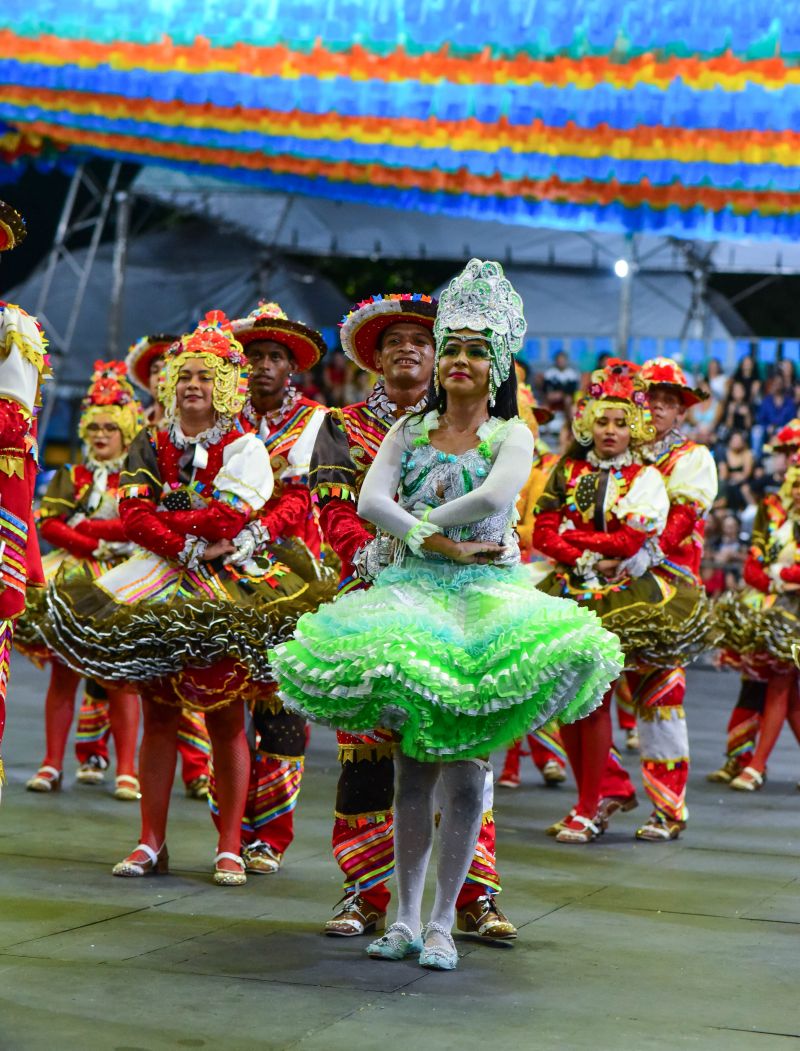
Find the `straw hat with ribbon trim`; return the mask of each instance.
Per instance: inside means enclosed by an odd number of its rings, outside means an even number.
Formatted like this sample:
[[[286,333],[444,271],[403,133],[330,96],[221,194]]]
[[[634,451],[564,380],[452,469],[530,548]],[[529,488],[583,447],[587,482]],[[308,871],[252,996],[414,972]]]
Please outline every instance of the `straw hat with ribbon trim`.
[[[180,336],[172,334],[156,334],[143,336],[129,348],[125,361],[129,380],[142,390],[149,393],[150,370],[153,361],[165,357],[170,346],[180,340]]]
[[[376,295],[359,303],[340,323],[340,336],[342,347],[346,355],[364,370],[371,372],[379,372],[376,357],[382,333],[392,325],[403,322],[418,324],[432,331],[437,309],[437,301],[430,296],[419,293]]]
[[[685,407],[689,408],[707,399],[709,394],[698,389],[691,387],[685,374],[677,362],[667,357],[656,357],[645,362],[641,369],[640,375],[648,389],[656,386],[669,388],[680,397]]]
[[[263,301],[245,318],[232,321],[232,331],[239,343],[245,348],[252,342],[270,340],[283,345],[291,354],[298,372],[306,371],[316,365],[327,349],[322,335],[317,331],[299,322],[290,320],[277,303],[268,303]]]

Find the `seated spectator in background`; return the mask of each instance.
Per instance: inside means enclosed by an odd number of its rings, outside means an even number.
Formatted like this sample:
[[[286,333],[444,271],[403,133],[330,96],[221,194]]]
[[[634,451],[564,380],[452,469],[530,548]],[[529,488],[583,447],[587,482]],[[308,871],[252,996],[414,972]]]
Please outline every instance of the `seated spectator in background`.
[[[721,525],[713,531],[710,545],[707,534],[705,554],[701,574],[707,594],[711,597],[715,597],[724,591],[736,587],[740,581],[746,550],[746,539],[742,535],[737,517],[732,514],[726,514],[722,519]]]
[[[798,381],[797,369],[794,362],[785,358],[779,362],[777,371],[783,378],[787,392],[794,392]],[[796,401],[796,394],[793,394]]]
[[[757,364],[752,355],[748,354],[741,359],[733,375],[732,380],[743,384],[746,398],[750,403],[754,402],[759,398],[761,389],[761,382]]]
[[[776,431],[792,420],[797,415],[797,407],[791,388],[788,388],[783,374],[779,372],[768,381],[766,395],[763,399],[759,408],[756,420],[759,430],[756,448],[758,453],[764,443],[769,441]]]
[[[337,350],[328,356],[324,369],[324,385],[329,394],[329,405],[340,406],[347,404],[345,387],[347,380],[347,359],[341,350]]]
[[[735,579],[739,579],[745,558],[739,520],[732,514],[728,514],[723,518],[720,536],[712,552],[712,561],[727,573],[732,573]]]
[[[712,426],[705,424],[699,424],[694,427],[690,435],[695,442],[706,446],[713,451],[716,444],[716,434]]]
[[[326,404],[325,394],[317,382],[313,370],[297,373],[294,379],[294,384],[302,396],[316,401],[321,404]]]
[[[580,376],[578,372],[570,363],[566,352],[560,351],[555,355],[553,363],[544,373],[543,390],[546,406],[555,413],[560,411],[569,417],[573,398],[580,385]]]
[[[772,452],[760,461],[756,461],[752,475],[747,487],[752,496],[752,500],[740,515],[740,528],[742,533],[749,536],[752,531],[759,503],[766,495],[778,493],[785,479],[787,460],[785,453],[781,452]]]
[[[708,395],[706,399],[691,407],[687,415],[687,423],[683,429],[698,442],[710,445],[714,442],[703,442],[697,437],[698,431],[712,431],[720,408],[721,400],[715,393],[707,380],[701,379],[697,385],[697,390]]]
[[[734,380],[731,384],[729,391],[719,408],[715,426],[718,442],[724,447],[731,435],[736,432],[744,435],[747,443],[754,423],[754,415],[749,401],[745,383],[740,380]]]
[[[707,365],[705,375],[705,385],[709,389],[712,396],[718,403],[725,399],[729,385],[729,378],[724,371],[721,362],[716,358],[711,358]]]
[[[736,512],[742,511],[748,504],[753,502],[753,495],[749,485],[754,469],[754,457],[741,431],[735,430],[730,435],[722,458],[718,461],[719,485],[719,495],[715,505]]]

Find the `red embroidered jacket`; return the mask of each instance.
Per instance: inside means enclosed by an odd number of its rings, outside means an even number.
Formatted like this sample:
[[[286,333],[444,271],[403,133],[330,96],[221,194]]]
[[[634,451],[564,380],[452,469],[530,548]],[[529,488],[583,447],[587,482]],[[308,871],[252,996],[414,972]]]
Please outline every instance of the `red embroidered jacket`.
[[[10,398],[0,397],[0,542],[2,549],[0,560],[0,620],[15,618],[24,610],[26,586],[43,586],[44,580],[37,534],[34,524],[33,501],[37,468],[36,420],[15,401]],[[0,709],[0,736],[2,736],[2,713]]]
[[[94,483],[94,471],[87,464],[63,465],[53,477],[44,496],[38,514],[40,536],[54,547],[62,548],[77,558],[90,558],[101,540],[123,542],[127,539],[120,517],[96,518],[92,517],[96,510],[88,505]],[[119,471],[109,473],[106,492],[110,498],[116,500],[119,486]],[[80,514],[87,516],[73,525],[69,520]]]
[[[662,474],[670,501],[670,509],[665,529],[658,539],[661,549],[668,560],[691,571],[695,578],[699,580],[700,568],[703,553],[706,523],[705,516],[716,498],[718,487],[716,469],[712,456],[706,448],[686,439],[680,439],[670,444],[652,463]]]
[[[287,469],[289,454],[307,426],[318,411],[325,407],[308,398],[300,396],[289,416],[278,425],[270,424],[267,437],[263,439],[272,464],[274,479],[273,495],[261,511],[259,518],[269,532],[270,538],[277,540],[284,536],[296,536],[303,540],[314,554],[318,555],[320,550],[320,532],[313,512],[311,494],[307,478],[300,475],[285,480],[281,477]],[[259,426],[242,415],[241,424],[246,432],[259,433]]]
[[[181,458],[192,453],[194,445],[183,451],[173,444],[167,431],[142,430],[133,441],[120,477],[119,508],[126,538],[168,560],[175,561],[185,546],[187,535],[198,536],[212,542],[235,538],[250,518],[250,510],[235,507],[215,493],[212,483],[223,465],[223,450],[241,436],[242,431],[234,427],[216,443],[205,446],[208,456],[207,466],[193,470],[190,460],[181,473]],[[193,507],[199,497],[204,507]]]
[[[766,568],[774,563],[783,545],[777,538],[777,533],[786,522],[789,516],[778,495],[770,493],[760,502],[754,524],[750,547],[743,571],[745,583],[766,594],[771,590],[772,578]],[[800,584],[800,565],[796,562],[781,569],[779,575],[785,583]],[[794,543],[800,542],[800,525],[794,524]]]
[[[320,524],[324,538],[341,560],[340,590],[361,586],[354,576],[352,560],[356,553],[374,537],[374,529],[357,515],[358,496],[365,474],[373,462],[382,441],[395,420],[393,416],[378,415],[365,401],[328,412],[318,435],[311,463],[310,481],[311,491],[320,509]]]
[[[608,508],[605,512],[605,532],[594,529],[594,510],[600,471],[587,461],[563,458],[553,471],[537,505],[533,533],[533,548],[561,564],[574,566],[585,550],[594,551],[609,559],[625,559],[635,555],[648,538],[649,531],[641,529],[635,529],[623,522]],[[631,464],[611,471],[620,498],[626,494],[637,475],[647,468],[639,464]],[[560,531],[564,522],[570,522],[574,528]]]

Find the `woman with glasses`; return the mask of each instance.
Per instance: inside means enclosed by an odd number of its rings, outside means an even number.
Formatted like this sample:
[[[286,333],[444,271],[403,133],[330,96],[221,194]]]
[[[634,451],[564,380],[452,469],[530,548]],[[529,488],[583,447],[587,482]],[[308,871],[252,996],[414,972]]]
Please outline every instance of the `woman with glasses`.
[[[95,362],[95,371],[83,405],[79,428],[84,451],[82,463],[64,465],[56,472],[43,499],[39,515],[39,535],[54,548],[44,559],[45,578],[61,591],[68,590],[77,582],[93,580],[133,550],[125,537],[117,506],[119,473],[130,444],[144,424],[143,412],[126,377],[125,364],[113,362]],[[50,662],[51,674],[45,701],[46,752],[43,762],[26,786],[32,792],[50,793],[62,787],[64,753],[73,718],[79,675],[55,656],[47,641],[46,608],[43,590],[30,592],[25,612],[18,625],[15,645],[36,663]],[[117,799],[133,801],[140,797],[135,761],[138,726],[138,698],[135,692],[122,688],[107,692],[95,682],[87,680],[87,695],[108,698],[111,729],[117,755],[117,772],[114,795]]]

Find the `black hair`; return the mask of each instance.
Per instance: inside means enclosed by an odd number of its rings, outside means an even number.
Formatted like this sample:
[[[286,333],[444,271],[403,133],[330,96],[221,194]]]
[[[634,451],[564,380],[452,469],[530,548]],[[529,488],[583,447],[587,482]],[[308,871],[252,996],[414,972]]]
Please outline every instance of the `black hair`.
[[[499,388],[496,395],[494,406],[490,407],[490,415],[505,420],[513,419],[519,415],[519,411],[517,395],[518,387],[516,373],[512,363],[509,375]],[[422,416],[431,411],[435,411],[441,415],[447,410],[447,392],[442,386],[437,393],[432,376],[425,404],[421,410],[416,415]]]
[[[573,436],[564,454],[564,458],[572,460],[586,460],[589,450],[594,446],[590,445],[583,445]]]

